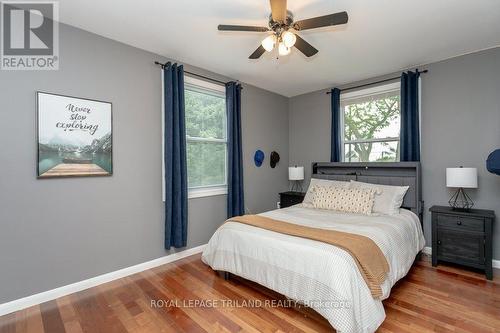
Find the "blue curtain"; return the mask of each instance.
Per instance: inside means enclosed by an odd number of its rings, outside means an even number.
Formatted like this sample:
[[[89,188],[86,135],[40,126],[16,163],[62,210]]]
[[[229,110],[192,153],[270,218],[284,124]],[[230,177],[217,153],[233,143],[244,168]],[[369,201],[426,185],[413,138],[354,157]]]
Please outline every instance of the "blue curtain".
[[[331,121],[331,162],[341,162],[341,136],[342,132],[340,126],[340,95],[341,91],[337,88],[331,89],[331,114],[332,112]]]
[[[185,117],[184,102],[184,76],[183,67],[169,62],[164,67],[164,149],[165,181],[165,248],[168,249],[172,246],[177,248],[186,246],[187,240],[187,175]]]
[[[419,87],[418,83],[419,73],[409,71],[401,75],[401,119],[400,142],[400,161],[420,161],[420,135],[419,112]]]
[[[226,100],[228,131],[228,184],[227,207],[227,218],[244,214],[244,201],[243,178],[242,146],[241,129],[241,85],[234,82],[230,82],[226,84]]]

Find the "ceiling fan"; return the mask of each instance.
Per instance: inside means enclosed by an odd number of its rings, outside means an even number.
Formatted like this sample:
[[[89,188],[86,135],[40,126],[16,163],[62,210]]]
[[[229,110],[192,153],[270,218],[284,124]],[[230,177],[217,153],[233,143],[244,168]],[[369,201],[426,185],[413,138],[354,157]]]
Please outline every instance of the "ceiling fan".
[[[261,44],[249,57],[249,59],[258,59],[266,51],[270,52],[277,46],[279,56],[289,55],[293,45],[306,56],[311,57],[319,51],[299,36],[296,32],[305,30],[348,23],[348,15],[345,11],[294,22],[292,13],[287,10],[287,0],[270,0],[271,10],[271,14],[269,20],[269,27],[244,26],[236,25],[218,25],[218,31],[272,32],[272,34],[266,37]]]

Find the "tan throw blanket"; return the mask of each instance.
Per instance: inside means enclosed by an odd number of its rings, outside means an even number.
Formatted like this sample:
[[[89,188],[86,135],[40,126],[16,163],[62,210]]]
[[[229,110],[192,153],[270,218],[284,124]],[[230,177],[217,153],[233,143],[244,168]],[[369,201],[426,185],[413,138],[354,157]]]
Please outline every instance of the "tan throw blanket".
[[[384,255],[380,249],[370,238],[360,235],[332,230],[321,229],[284,222],[257,215],[245,215],[231,218],[225,222],[237,222],[293,236],[319,241],[339,247],[350,253],[356,263],[374,298],[380,298],[382,294],[381,284],[384,282],[389,271],[389,265]]]

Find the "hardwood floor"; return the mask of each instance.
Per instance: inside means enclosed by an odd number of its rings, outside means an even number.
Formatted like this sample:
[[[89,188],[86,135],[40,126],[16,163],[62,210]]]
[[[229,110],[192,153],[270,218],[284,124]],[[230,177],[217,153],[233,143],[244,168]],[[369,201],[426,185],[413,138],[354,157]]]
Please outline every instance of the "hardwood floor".
[[[225,281],[200,261],[200,254],[182,260],[36,306],[0,318],[0,333],[35,332],[39,333],[78,332],[264,332],[333,332],[327,321],[310,309],[278,307],[210,307],[208,303],[200,304],[196,307],[177,307],[176,305],[194,305],[182,301],[199,302],[204,300],[249,301],[284,299],[280,295],[251,283],[238,280]],[[426,256],[412,268],[408,275],[394,287],[390,298],[383,302],[388,316],[378,332],[500,332],[500,270],[495,270],[495,281],[488,281],[480,274],[447,266],[432,267]],[[166,301],[156,303],[157,307],[150,305],[156,300]]]

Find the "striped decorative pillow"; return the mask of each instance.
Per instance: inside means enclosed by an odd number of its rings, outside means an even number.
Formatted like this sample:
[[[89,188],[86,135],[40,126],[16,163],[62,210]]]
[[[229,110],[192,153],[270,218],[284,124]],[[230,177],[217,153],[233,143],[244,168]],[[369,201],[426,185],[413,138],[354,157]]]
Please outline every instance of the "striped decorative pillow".
[[[338,211],[342,212],[363,214],[366,215],[371,215],[372,213],[376,191],[375,189],[359,188],[349,188],[320,186],[316,185],[314,188],[313,207],[319,209],[325,209]]]

